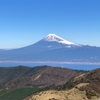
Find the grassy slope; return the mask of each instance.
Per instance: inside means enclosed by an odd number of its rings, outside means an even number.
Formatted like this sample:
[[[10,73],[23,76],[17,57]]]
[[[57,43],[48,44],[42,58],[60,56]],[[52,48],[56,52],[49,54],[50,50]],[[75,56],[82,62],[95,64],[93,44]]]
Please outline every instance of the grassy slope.
[[[0,100],[21,100],[26,97],[31,95],[39,91],[39,89],[35,88],[18,88],[20,89],[16,89],[2,90],[0,92]]]

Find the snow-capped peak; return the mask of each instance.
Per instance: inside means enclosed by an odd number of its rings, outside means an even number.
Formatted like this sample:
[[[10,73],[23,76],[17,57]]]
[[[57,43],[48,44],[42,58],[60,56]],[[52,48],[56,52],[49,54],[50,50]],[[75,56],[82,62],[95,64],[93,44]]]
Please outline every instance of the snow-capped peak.
[[[50,34],[46,36],[43,40],[48,41],[53,41],[58,42],[64,44],[70,45],[74,45],[75,43],[68,41],[60,37],[55,34]]]

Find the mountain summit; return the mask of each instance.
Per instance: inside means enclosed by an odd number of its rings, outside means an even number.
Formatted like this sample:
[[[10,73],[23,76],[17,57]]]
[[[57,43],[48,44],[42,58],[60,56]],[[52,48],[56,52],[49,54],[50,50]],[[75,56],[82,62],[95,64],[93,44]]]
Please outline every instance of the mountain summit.
[[[50,34],[46,36],[43,40],[47,41],[51,41],[52,42],[53,41],[64,44],[71,45],[75,44],[75,43],[68,41],[60,37],[55,34]]]
[[[37,48],[37,47],[42,49],[40,50],[44,49],[42,50],[46,49],[45,50],[49,48],[50,49],[64,48],[71,48],[81,46],[79,45],[74,43],[66,40],[60,37],[55,34],[48,34],[48,35],[39,41],[35,43],[35,48]],[[33,43],[33,45],[34,45],[34,44]]]

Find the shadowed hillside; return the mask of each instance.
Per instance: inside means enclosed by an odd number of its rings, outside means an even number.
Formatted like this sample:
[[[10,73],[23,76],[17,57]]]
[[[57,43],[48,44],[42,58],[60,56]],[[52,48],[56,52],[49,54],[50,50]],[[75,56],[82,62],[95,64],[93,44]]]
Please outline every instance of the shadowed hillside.
[[[39,66],[35,67],[28,67],[18,66],[18,67],[2,68],[0,68],[0,86],[1,88],[5,88],[9,89],[7,88],[23,87],[44,87],[52,85],[57,85],[64,84],[71,79],[71,78],[76,76],[80,74],[81,72],[80,73],[76,71],[69,69],[65,68],[53,67],[45,66],[37,67]]]

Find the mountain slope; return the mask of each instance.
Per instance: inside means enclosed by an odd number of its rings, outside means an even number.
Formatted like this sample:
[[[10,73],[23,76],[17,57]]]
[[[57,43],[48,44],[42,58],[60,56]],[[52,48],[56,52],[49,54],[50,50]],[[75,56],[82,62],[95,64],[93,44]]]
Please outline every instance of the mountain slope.
[[[80,83],[88,83],[88,85],[81,87],[79,87],[79,90],[84,91],[85,90],[88,98],[91,99],[92,96],[95,96],[100,97],[100,68],[95,70],[94,70],[82,76],[77,78],[77,76],[73,81],[74,85],[76,85]]]
[[[100,98],[100,68],[93,70],[85,74],[82,74],[72,79],[64,85],[63,85],[62,89],[65,89],[63,90],[68,89],[73,89],[71,88],[78,89],[80,91],[85,91],[85,93],[88,99],[91,100],[93,99],[91,98]],[[71,85],[69,88],[69,83]]]

